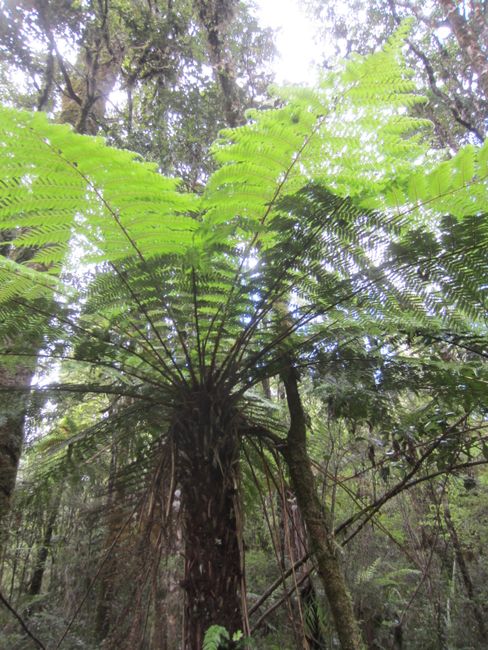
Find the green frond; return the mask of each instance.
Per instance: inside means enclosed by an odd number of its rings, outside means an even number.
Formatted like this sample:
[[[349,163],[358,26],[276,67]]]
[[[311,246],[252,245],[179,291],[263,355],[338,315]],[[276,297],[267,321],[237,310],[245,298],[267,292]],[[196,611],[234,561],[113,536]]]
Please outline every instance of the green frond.
[[[415,88],[399,55],[405,35],[402,29],[383,50],[369,57],[357,57],[348,63],[343,71],[327,75],[315,91],[291,88],[276,91],[280,100],[288,102],[283,108],[248,112],[249,123],[241,128],[224,130],[214,147],[214,155],[222,167],[210,178],[203,203],[207,210],[205,220],[216,226],[235,217],[253,222],[250,228],[254,232],[255,226],[272,220],[276,214],[276,204],[283,196],[297,191],[313,178],[343,196],[367,196],[379,192],[390,180],[411,172],[413,161],[425,151],[415,134],[426,126],[426,122],[407,115],[406,108],[424,99],[414,93]]]
[[[195,198],[177,191],[178,180],[162,177],[151,164],[142,163],[134,153],[108,148],[101,139],[77,135],[68,126],[50,124],[43,113],[31,114],[1,108],[0,148],[2,155],[0,161],[0,228],[13,232],[12,245],[17,247],[36,246],[42,249],[42,260],[58,264],[64,261],[68,244],[76,234],[85,238],[93,250],[92,258],[98,262],[115,261],[138,254],[146,258],[167,253],[183,254],[192,242],[192,234],[198,224],[188,215],[198,207]]]
[[[487,267],[482,245],[486,240],[486,191],[487,147],[466,147],[450,160],[427,162],[426,122],[410,115],[409,108],[424,99],[419,96],[401,54],[408,27],[403,25],[383,49],[368,57],[354,57],[338,70],[325,76],[317,89],[286,88],[276,92],[280,108],[249,111],[247,125],[223,131],[212,149],[220,168],[211,176],[201,199],[178,191],[178,180],[163,177],[132,153],[108,148],[101,139],[79,136],[65,126],[51,124],[42,116],[1,109],[0,146],[0,227],[8,241],[8,250],[0,261],[0,306],[7,315],[14,308],[30,314],[29,323],[49,342],[64,328],[71,335],[72,356],[87,364],[102,360],[121,378],[126,373],[135,384],[148,379],[155,384],[206,381],[209,373],[241,390],[278,370],[284,348],[294,343],[307,355],[337,322],[391,323],[402,318],[417,328],[440,320],[457,331],[465,331],[467,319],[482,326],[486,295],[480,272]],[[289,301],[291,330],[282,334],[274,307],[284,300]],[[477,233],[472,244],[454,224],[441,221],[448,213]],[[86,278],[75,291],[68,277],[73,265],[86,270]],[[6,317],[0,331],[7,339],[15,333],[13,318]],[[428,224],[425,237],[411,229],[417,223]],[[449,233],[456,232],[456,243],[449,242]]]

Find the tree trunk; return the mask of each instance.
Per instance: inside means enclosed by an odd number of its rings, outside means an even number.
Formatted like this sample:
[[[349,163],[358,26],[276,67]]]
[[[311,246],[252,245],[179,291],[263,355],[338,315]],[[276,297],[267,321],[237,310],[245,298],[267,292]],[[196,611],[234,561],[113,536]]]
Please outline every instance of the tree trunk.
[[[117,573],[117,565],[116,544],[124,519],[124,493],[122,487],[116,484],[117,462],[117,444],[112,438],[111,451],[111,458],[108,482],[108,497],[106,507],[108,512],[106,521],[107,529],[103,551],[109,554],[101,568],[99,580],[99,587],[95,617],[95,635],[98,641],[102,642],[110,633],[112,601],[114,593],[115,577]]]
[[[64,79],[64,87],[61,99],[61,110],[58,118],[58,122],[71,124],[78,133],[96,136],[105,116],[107,100],[119,76],[124,56],[125,45],[117,27],[113,21],[109,3],[96,3],[91,20],[82,31],[78,59],[73,72],[69,72],[70,67],[59,52],[56,41],[56,27],[58,18],[55,8],[44,0],[35,0],[34,5],[37,13],[40,29],[50,48],[51,57],[56,55],[57,66]],[[40,102],[38,106],[46,105],[48,98],[48,84]],[[51,58],[47,61],[52,67],[53,63]]]
[[[231,634],[242,627],[240,586],[242,570],[239,537],[239,524],[237,516],[239,439],[230,417],[226,417],[219,408],[223,400],[213,402],[208,395],[196,395],[191,406],[186,405],[185,412],[192,414],[192,422],[176,426],[174,432],[174,440],[177,450],[183,512],[185,548],[185,575],[182,585],[186,594],[184,633],[184,650],[200,650],[206,630],[213,625],[225,627]]]
[[[40,546],[38,550],[37,558],[34,570],[29,585],[28,591],[29,595],[34,596],[39,595],[41,592],[42,584],[46,566],[46,561],[48,556],[55,524],[57,517],[60,503],[61,489],[60,489],[52,504],[51,511],[49,514],[43,538]]]
[[[311,551],[317,563],[318,572],[324,587],[342,650],[362,650],[363,644],[358,624],[355,618],[351,599],[346,584],[339,557],[339,548],[335,541],[317,495],[314,476],[306,447],[306,419],[299,393],[297,373],[290,362],[288,366],[282,373],[290,416],[290,426],[286,446],[283,451],[289,469],[292,486],[307,529]]]
[[[107,99],[114,87],[120,71],[120,67],[123,56],[123,51],[120,47],[115,54],[108,54],[100,42],[97,42],[94,48],[94,53],[89,47],[80,57],[78,68],[84,71],[84,77],[74,77],[71,81],[71,91],[63,96],[61,111],[58,122],[72,124],[78,133],[89,135],[96,135],[99,130],[105,116]]]
[[[483,50],[483,39],[480,39],[466,19],[459,10],[458,3],[453,0],[440,0],[440,5],[446,13],[446,16],[455,37],[458,42],[461,52],[478,77],[478,87],[488,100],[488,63],[487,52]],[[474,21],[479,20],[482,25],[483,16],[475,15]]]
[[[225,120],[228,126],[235,127],[243,123],[243,112],[240,87],[237,85],[232,58],[227,45],[227,28],[231,21],[237,4],[235,0],[222,0],[218,3],[213,0],[193,0],[201,23],[205,30],[208,47],[209,58],[223,95]]]
[[[11,499],[15,485],[19,460],[22,451],[24,422],[29,397],[27,393],[17,392],[5,392],[0,397],[0,521],[9,512]],[[7,389],[12,386],[29,384],[33,373],[33,369],[19,364],[14,370],[0,365],[0,386]]]

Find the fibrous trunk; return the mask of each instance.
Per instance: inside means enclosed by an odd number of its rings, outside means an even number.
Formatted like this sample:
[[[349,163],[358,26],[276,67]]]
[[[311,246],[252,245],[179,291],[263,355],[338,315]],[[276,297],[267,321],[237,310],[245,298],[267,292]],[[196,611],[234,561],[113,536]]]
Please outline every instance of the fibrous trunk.
[[[174,439],[178,454],[178,469],[184,515],[185,571],[183,586],[186,594],[184,650],[196,650],[201,648],[206,630],[213,625],[223,626],[231,633],[242,628],[240,591],[242,575],[237,499],[238,459],[239,441],[231,415],[223,412],[219,404],[209,396],[198,394],[186,410],[189,415],[188,421],[179,423],[174,432]]]

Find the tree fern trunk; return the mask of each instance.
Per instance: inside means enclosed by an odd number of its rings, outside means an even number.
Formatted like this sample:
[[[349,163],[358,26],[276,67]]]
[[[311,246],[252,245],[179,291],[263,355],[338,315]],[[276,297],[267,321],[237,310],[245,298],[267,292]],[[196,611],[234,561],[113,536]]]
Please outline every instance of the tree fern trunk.
[[[241,582],[241,563],[238,520],[236,507],[239,440],[228,419],[219,411],[217,402],[213,403],[206,395],[196,399],[200,403],[187,411],[193,414],[192,422],[178,427],[174,437],[177,446],[182,505],[184,514],[185,570],[183,585],[186,595],[184,635],[184,650],[196,650],[202,647],[205,632],[212,625],[224,626],[231,633],[242,627],[240,586]]]

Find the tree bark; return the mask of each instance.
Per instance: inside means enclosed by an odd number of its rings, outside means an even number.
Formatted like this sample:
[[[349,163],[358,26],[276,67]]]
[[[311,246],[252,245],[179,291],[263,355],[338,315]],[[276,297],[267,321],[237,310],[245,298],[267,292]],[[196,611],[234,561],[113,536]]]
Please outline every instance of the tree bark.
[[[232,19],[236,5],[235,0],[195,0],[194,4],[201,23],[205,30],[208,47],[209,58],[217,80],[221,88],[224,101],[225,120],[228,126],[235,127],[243,122],[243,113],[241,93],[236,81],[232,58],[226,46],[227,36],[227,27]]]
[[[109,635],[112,618],[112,601],[115,589],[115,578],[117,574],[117,558],[115,545],[125,518],[123,505],[124,495],[123,489],[116,483],[117,463],[117,444],[112,438],[111,451],[111,458],[108,481],[108,497],[106,507],[107,511],[106,520],[107,530],[103,548],[103,552],[109,554],[101,569],[99,581],[99,587],[95,617],[95,634],[97,639],[100,643]]]
[[[48,518],[44,534],[41,545],[38,550],[37,558],[34,570],[29,584],[28,593],[32,596],[40,595],[48,556],[55,524],[57,518],[60,502],[61,491],[59,491],[53,502]]]
[[[458,3],[453,0],[440,0],[440,5],[446,13],[447,19],[463,55],[478,77],[478,86],[488,100],[488,60],[487,53],[483,51],[481,42],[463,15],[459,12]]]
[[[225,627],[230,634],[242,628],[241,601],[240,587],[242,570],[239,537],[239,524],[237,515],[239,439],[230,416],[223,413],[220,407],[224,402],[211,399],[209,395],[199,394],[184,411],[192,414],[192,421],[177,426],[174,431],[183,512],[185,551],[185,573],[182,585],[185,591],[186,600],[183,649],[188,650],[197,650],[201,648],[206,630],[213,625]]]
[[[311,551],[317,563],[318,573],[323,584],[342,650],[360,650],[364,648],[359,627],[354,614],[352,601],[346,585],[344,574],[340,563],[339,548],[335,541],[325,513],[318,498],[312,469],[306,446],[306,418],[298,388],[298,375],[290,360],[287,368],[282,371],[290,417],[290,426],[286,444],[283,451],[289,470],[292,486],[307,529]]]
[[[78,133],[96,136],[105,115],[107,99],[114,86],[119,75],[124,55],[125,45],[110,17],[110,3],[99,3],[94,13],[96,20],[88,24],[83,31],[80,40],[81,45],[77,63],[73,72],[69,72],[69,66],[59,51],[56,40],[55,28],[58,17],[55,11],[46,0],[35,0],[34,5],[38,17],[39,25],[50,48],[51,56],[56,58],[57,65],[64,80],[61,110],[58,118],[58,122],[71,124]]]
[[[119,73],[123,54],[122,48],[114,54],[109,55],[99,42],[97,51],[93,52],[91,48],[87,48],[86,53],[80,56],[80,66],[85,72],[85,77],[74,77],[71,83],[71,92],[63,95],[61,112],[59,118],[59,122],[72,124],[78,133],[89,135],[97,135],[105,115],[107,99],[115,84]]]
[[[2,393],[0,404],[0,521],[10,511],[11,499],[15,485],[19,460],[22,451],[24,422],[29,397],[27,393],[14,392],[10,393]],[[28,384],[32,378],[33,368],[19,364],[14,370],[0,365],[0,386],[5,388]]]

